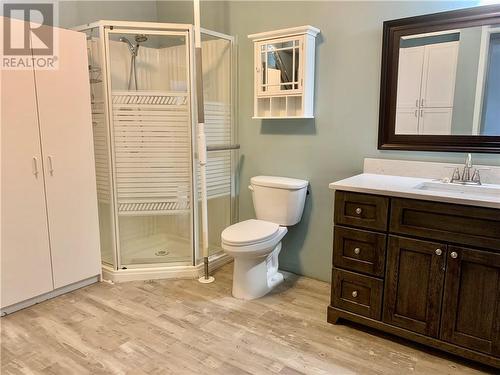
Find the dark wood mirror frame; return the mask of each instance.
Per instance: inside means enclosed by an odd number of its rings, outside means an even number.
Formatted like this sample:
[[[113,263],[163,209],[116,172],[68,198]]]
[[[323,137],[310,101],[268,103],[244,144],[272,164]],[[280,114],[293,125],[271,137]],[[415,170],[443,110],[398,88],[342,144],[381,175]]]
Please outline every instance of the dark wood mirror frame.
[[[399,43],[402,36],[456,29],[500,23],[500,5],[483,6],[387,21],[383,25],[383,35],[379,127],[378,148],[386,150],[410,150],[431,151],[500,153],[500,136],[438,135],[395,135],[396,101],[399,54]]]

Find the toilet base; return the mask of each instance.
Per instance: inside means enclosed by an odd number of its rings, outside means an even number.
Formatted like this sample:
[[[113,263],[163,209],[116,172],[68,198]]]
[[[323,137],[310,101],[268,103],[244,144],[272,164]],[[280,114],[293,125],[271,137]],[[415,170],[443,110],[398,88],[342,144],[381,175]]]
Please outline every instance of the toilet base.
[[[282,246],[280,242],[269,255],[263,257],[249,258],[234,258],[233,285],[232,294],[235,298],[247,300],[255,299],[265,295],[278,285],[284,281],[284,275],[278,272],[278,257]]]

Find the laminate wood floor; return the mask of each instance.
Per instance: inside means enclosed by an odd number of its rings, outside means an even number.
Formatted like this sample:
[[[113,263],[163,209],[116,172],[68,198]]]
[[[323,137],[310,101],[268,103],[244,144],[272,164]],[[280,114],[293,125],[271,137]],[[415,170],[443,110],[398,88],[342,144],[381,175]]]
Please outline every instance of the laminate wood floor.
[[[285,282],[268,296],[254,301],[241,301],[231,297],[232,264],[228,264],[216,273],[216,283],[203,285],[194,280],[131,282],[112,285],[105,283],[96,284],[17,312],[1,319],[1,374],[10,374],[271,374],[478,374],[487,371],[451,356],[435,355],[405,341],[350,325],[331,325],[326,322],[326,308],[329,302],[330,284],[288,274]]]

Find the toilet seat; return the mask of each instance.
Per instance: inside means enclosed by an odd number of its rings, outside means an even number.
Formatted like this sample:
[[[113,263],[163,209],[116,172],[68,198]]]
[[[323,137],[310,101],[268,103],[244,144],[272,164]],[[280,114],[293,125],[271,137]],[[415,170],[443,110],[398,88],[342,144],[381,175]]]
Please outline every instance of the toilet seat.
[[[250,219],[250,220],[243,221],[230,226],[223,231],[221,235],[222,240],[226,245],[237,247],[256,244],[270,240],[277,235],[280,227],[278,224],[261,220]]]
[[[242,257],[247,258],[267,256],[276,246],[281,240],[287,232],[287,228],[274,223],[261,220],[250,219],[233,225],[225,229],[221,234],[222,246],[225,252],[234,257]]]

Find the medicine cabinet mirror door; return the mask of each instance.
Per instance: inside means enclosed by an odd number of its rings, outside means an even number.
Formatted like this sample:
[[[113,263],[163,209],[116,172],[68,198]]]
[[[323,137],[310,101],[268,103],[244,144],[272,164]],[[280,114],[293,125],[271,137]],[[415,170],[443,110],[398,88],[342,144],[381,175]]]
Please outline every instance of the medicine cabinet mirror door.
[[[276,39],[260,42],[257,50],[258,56],[256,56],[258,62],[257,66],[258,78],[258,95],[267,96],[277,94],[289,94],[302,92],[302,86],[303,82],[302,75],[302,71],[301,54],[303,50],[303,37],[295,37],[293,38],[286,38]]]

